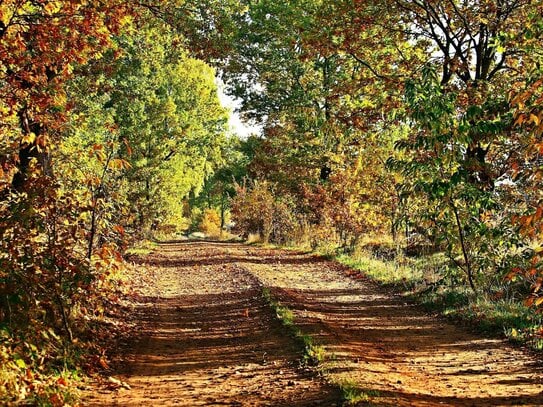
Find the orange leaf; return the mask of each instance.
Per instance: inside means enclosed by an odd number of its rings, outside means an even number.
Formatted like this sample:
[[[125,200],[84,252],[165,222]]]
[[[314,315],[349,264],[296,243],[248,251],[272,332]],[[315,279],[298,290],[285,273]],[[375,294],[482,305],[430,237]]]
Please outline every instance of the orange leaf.
[[[536,212],[535,216],[538,220],[542,218],[543,214],[543,207],[539,206],[536,211]]]
[[[120,234],[120,235],[124,235],[125,231],[123,227],[124,226],[119,225],[115,225],[113,228],[113,230]]]
[[[100,366],[105,369],[106,369],[106,370],[110,368],[110,367],[105,359],[101,358],[100,357],[99,362]]]

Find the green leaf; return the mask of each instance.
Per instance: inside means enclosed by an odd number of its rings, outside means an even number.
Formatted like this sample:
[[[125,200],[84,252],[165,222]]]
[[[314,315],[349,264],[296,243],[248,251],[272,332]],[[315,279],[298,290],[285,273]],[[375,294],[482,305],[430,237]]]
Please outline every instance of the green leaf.
[[[22,369],[26,369],[27,366],[24,360],[22,359],[17,359],[16,358],[15,363],[18,367]]]

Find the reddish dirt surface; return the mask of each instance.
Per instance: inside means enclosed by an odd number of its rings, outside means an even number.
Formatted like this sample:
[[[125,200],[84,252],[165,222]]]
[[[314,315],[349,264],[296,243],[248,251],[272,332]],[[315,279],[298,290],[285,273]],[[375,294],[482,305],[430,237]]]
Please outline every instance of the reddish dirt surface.
[[[483,338],[425,313],[400,297],[385,292],[367,279],[354,278],[347,268],[325,259],[295,252],[250,247],[239,244],[198,242],[164,243],[138,267],[131,279],[134,286],[133,334],[114,357],[116,369],[111,375],[129,385],[111,391],[99,386],[86,393],[82,405],[116,405],[123,406],[156,405],[268,405],[273,406],[340,405],[338,393],[334,386],[325,384],[313,371],[299,367],[300,349],[288,335],[262,297],[262,287],[270,288],[273,296],[294,311],[296,324],[326,349],[327,358],[319,368],[332,384],[348,383],[360,391],[360,405],[397,406],[478,406],[543,405],[543,368],[535,357],[498,339]]]
[[[103,384],[85,392],[81,405],[90,406],[234,406],[251,405],[274,406],[333,406],[340,397],[337,390],[315,375],[314,371],[300,367],[300,345],[292,338],[285,334],[285,330],[262,296],[262,288],[258,280],[234,261],[223,261],[224,251],[231,246],[224,245],[191,243],[161,244],[160,249],[145,258],[129,279],[133,287],[131,321],[134,326],[131,338],[123,343],[117,355],[113,355],[113,382],[106,380]],[[118,379],[125,385],[118,386]]]

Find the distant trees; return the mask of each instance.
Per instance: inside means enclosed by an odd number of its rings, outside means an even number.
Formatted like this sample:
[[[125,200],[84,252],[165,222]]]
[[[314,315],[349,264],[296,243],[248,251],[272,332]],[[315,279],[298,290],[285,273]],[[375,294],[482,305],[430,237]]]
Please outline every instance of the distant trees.
[[[222,148],[226,141],[225,135],[227,118],[227,111],[219,104],[214,70],[201,61],[190,58],[182,48],[175,48],[182,41],[168,26],[151,21],[148,26],[118,38],[117,42],[121,55],[109,63],[112,74],[91,79],[101,81],[95,92],[85,95],[81,105],[81,114],[88,123],[98,123],[102,134],[106,135],[106,139],[95,138],[97,128],[85,129],[81,122],[74,123],[74,128],[80,141],[80,149],[97,148],[105,141],[116,143],[115,160],[109,164],[125,162],[122,173],[114,178],[115,186],[108,188],[108,194],[122,192],[125,203],[123,225],[136,234],[143,233],[158,223],[178,223],[182,216],[182,202],[192,190],[200,190],[205,180],[220,163]],[[101,110],[95,110],[92,105],[96,99],[101,100]],[[102,115],[108,111],[109,123]]]

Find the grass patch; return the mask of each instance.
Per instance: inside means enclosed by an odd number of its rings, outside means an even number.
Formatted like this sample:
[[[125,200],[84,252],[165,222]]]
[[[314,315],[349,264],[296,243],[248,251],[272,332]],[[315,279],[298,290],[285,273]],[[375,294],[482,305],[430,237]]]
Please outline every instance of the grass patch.
[[[543,326],[543,317],[521,302],[506,299],[492,300],[482,297],[475,297],[471,291],[458,289],[443,288],[429,292],[416,293],[412,296],[428,309],[438,312],[454,320],[466,323],[482,333],[495,336],[503,335],[513,342],[527,345],[536,350],[543,350],[543,340],[541,333]]]
[[[354,381],[349,380],[339,384],[339,386],[342,396],[345,405],[356,405],[360,403],[368,403],[371,397],[380,397],[380,392],[376,390],[369,390],[358,387]]]
[[[300,328],[295,325],[294,313],[287,307],[286,307],[273,298],[271,291],[267,288],[263,288],[263,297],[276,313],[277,317],[288,330],[291,335],[303,345],[304,351],[302,361],[304,365],[316,366],[323,363],[326,360],[331,358],[327,354],[324,346],[316,344],[311,336],[302,332]],[[331,383],[339,388],[343,399],[344,405],[356,405],[363,402],[367,403],[371,397],[377,397],[380,395],[378,391],[361,389],[354,381],[346,381],[339,383],[332,381]]]
[[[382,284],[400,287],[407,289],[412,289],[424,280],[424,272],[417,268],[394,261],[386,261],[374,258],[369,255],[358,255],[354,256],[345,254],[341,254],[335,258],[342,264],[354,269],[362,272],[368,276]]]
[[[148,240],[144,240],[139,242],[138,242],[132,247],[127,249],[124,253],[128,256],[145,256],[149,254],[158,247],[158,243]]]
[[[263,297],[269,305],[275,312],[277,317],[288,331],[303,347],[302,364],[310,366],[316,366],[322,363],[326,358],[326,351],[324,346],[315,343],[313,337],[307,334],[303,333],[299,327],[295,325],[294,314],[289,308],[284,306],[274,299],[269,288],[263,288],[262,293]]]
[[[261,235],[259,234],[251,233],[247,236],[246,243],[246,244],[253,245],[257,244],[261,244],[263,243],[263,239]]]

